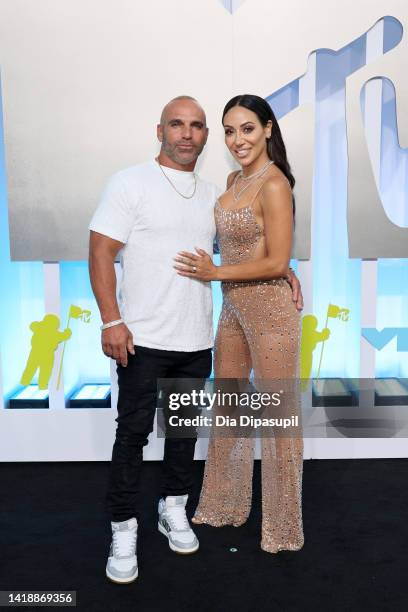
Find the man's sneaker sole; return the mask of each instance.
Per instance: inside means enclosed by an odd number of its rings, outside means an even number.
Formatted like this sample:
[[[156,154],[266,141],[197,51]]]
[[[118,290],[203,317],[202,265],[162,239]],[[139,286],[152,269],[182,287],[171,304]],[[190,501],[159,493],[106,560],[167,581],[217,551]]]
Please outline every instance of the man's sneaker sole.
[[[106,575],[109,580],[114,583],[119,584],[126,584],[134,582],[138,577],[138,569],[137,567],[135,574],[128,578],[123,578],[123,579],[113,576],[106,568]]]
[[[159,532],[166,536],[168,540],[169,546],[171,550],[180,554],[191,554],[196,552],[199,548],[199,544],[197,541],[197,545],[191,548],[185,549],[187,548],[179,548],[175,545],[173,543],[170,538],[168,533],[164,526],[159,521],[158,524],[158,528]]]

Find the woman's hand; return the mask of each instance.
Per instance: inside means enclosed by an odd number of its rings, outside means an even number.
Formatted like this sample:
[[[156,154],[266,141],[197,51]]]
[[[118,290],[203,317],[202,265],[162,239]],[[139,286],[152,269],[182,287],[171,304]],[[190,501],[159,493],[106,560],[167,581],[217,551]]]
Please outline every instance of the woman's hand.
[[[218,267],[213,264],[211,256],[207,252],[202,249],[195,247],[198,255],[185,251],[179,252],[177,257],[173,258],[177,263],[174,267],[179,275],[195,278],[204,281],[208,281],[217,280],[217,271]]]
[[[298,311],[302,310],[304,306],[302,291],[300,282],[293,270],[289,267],[289,271],[286,277],[291,287],[292,291],[292,299]]]

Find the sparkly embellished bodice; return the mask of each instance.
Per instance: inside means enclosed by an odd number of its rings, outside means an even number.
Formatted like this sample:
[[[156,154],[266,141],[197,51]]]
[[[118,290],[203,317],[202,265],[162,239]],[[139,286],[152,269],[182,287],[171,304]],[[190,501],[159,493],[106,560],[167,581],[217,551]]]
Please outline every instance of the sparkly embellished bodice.
[[[252,205],[230,210],[223,208],[217,199],[215,207],[215,217],[217,237],[217,241],[221,257],[221,263],[224,265],[236,264],[250,259],[261,236],[263,236],[263,231],[256,220]]]

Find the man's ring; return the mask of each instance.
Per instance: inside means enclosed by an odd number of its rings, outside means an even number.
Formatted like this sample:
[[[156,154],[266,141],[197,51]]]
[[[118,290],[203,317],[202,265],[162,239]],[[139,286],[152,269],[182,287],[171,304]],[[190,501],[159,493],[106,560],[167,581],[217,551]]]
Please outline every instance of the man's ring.
[[[197,269],[194,265],[192,268],[192,272],[195,273],[196,273]]]

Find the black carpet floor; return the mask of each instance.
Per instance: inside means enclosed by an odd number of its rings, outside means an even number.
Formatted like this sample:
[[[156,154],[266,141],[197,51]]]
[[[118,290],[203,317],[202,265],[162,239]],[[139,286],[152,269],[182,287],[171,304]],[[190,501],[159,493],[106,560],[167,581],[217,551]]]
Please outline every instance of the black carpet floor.
[[[200,542],[198,554],[183,556],[171,552],[165,539],[157,530],[157,498],[159,490],[161,463],[146,462],[143,475],[144,505],[138,541],[139,578],[130,585],[114,585],[105,578],[105,564],[110,542],[110,528],[104,508],[104,499],[109,467],[107,463],[0,463],[1,484],[0,519],[0,590],[77,590],[77,609],[86,612],[126,612],[141,611],[192,612],[335,611],[408,611],[407,563],[408,525],[408,459],[365,460],[309,460],[304,462],[303,507],[305,546],[301,551],[270,554],[260,550],[260,464],[256,461],[253,506],[249,521],[241,528],[194,526]],[[189,503],[190,516],[196,504],[203,470],[203,462],[196,462],[197,488]]]

